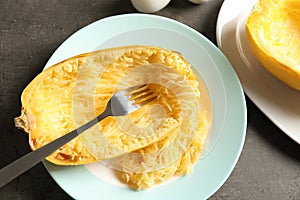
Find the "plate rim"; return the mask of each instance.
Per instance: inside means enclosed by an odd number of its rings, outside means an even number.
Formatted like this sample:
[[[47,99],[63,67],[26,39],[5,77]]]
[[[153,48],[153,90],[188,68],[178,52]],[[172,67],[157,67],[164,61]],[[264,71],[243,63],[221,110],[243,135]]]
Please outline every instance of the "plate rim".
[[[242,115],[241,131],[241,139],[240,143],[236,147],[236,154],[234,159],[231,165],[230,169],[226,169],[228,170],[222,181],[219,182],[219,185],[215,186],[215,189],[211,191],[205,198],[209,197],[217,191],[224,183],[226,181],[233,170],[240,156],[245,140],[246,135],[247,115],[246,103],[242,88],[240,83],[232,67],[226,57],[222,53],[214,44],[201,34],[195,30],[190,27],[172,19],[165,17],[148,14],[139,14],[133,13],[135,14],[124,14],[112,16],[101,19],[86,26],[80,29],[74,33],[63,42],[56,50],[49,59],[45,67],[45,68],[51,65],[62,60],[54,56],[59,51],[61,47],[65,45],[72,40],[72,38],[76,36],[79,32],[84,31],[87,27],[91,28],[90,27],[101,21],[114,19],[119,18],[143,17],[145,18],[159,20],[172,24],[172,26],[179,26],[184,29],[198,35],[199,38],[209,44],[211,49],[216,53],[216,51],[223,61],[224,61],[227,68],[231,67],[229,70],[231,74],[235,77],[237,84],[236,88],[239,93],[242,100],[241,104],[243,109],[238,113]],[[76,194],[73,196],[65,187],[61,185],[57,179],[57,176],[52,173],[57,170],[55,166],[46,161],[45,160],[44,164],[47,169],[49,173],[52,177],[63,190],[71,196],[76,198]],[[78,169],[79,167],[75,167]]]

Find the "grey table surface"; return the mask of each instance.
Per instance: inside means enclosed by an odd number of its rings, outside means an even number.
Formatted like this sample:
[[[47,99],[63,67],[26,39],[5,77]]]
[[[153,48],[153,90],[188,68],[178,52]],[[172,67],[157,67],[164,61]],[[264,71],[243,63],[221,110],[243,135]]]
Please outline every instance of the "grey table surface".
[[[74,32],[91,23],[102,18],[119,14],[137,12],[131,5],[130,0],[18,0],[0,0],[0,109],[0,168],[30,151],[27,135],[14,127],[14,118],[20,114],[20,96],[23,89],[43,68],[48,59],[59,45]],[[255,105],[250,99],[246,97],[248,115],[247,135],[244,147],[235,169],[225,183],[210,199],[289,199],[293,200],[300,199],[300,146],[289,138],[268,119]],[[24,200],[45,199],[72,199],[55,183],[41,163],[34,167],[2,188],[0,190],[0,199]],[[186,0],[173,0],[166,8],[154,14],[169,17],[185,24],[200,32],[216,45],[215,29],[219,10],[223,2],[222,0],[212,0],[200,5],[191,4]]]

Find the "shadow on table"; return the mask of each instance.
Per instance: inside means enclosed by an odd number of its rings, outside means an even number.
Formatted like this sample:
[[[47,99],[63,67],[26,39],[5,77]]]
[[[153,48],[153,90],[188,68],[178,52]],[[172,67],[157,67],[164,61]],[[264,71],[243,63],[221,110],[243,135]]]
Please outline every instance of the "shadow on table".
[[[248,111],[248,113],[253,113],[252,115],[248,115],[248,123],[253,125],[257,130],[262,138],[264,138],[273,148],[277,149],[284,154],[297,160],[300,161],[300,145],[296,142],[293,140],[282,131],[265,115],[261,112],[251,100],[247,97],[246,96]],[[260,122],[262,123],[257,123]]]

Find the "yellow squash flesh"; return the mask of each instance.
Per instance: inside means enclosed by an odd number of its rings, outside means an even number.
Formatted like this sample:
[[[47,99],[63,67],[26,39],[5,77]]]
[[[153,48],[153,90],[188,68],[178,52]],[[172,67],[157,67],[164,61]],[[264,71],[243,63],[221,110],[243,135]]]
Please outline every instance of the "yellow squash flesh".
[[[257,58],[268,71],[280,80],[295,89],[300,90],[300,34],[300,5],[299,0],[259,0],[253,9],[246,22],[246,29],[251,49]]]
[[[24,90],[21,97],[22,106],[21,115],[15,119],[16,126],[28,133],[30,147],[34,150],[71,131],[76,128],[72,106],[73,106],[73,95],[76,78],[79,71],[91,56],[95,56],[98,58],[93,62],[99,66],[104,66],[110,63],[118,56],[126,51],[135,48],[133,47],[128,47],[102,50],[97,52],[84,54],[73,57],[54,65],[40,73]],[[81,142],[79,136],[47,157],[47,160],[58,165],[76,165],[96,162],[97,160]]]

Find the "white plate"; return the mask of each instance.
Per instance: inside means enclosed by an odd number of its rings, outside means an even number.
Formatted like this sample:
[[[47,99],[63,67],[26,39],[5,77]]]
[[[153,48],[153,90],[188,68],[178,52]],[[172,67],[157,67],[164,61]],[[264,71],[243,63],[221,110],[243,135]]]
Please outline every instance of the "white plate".
[[[252,53],[248,44],[245,28],[245,22],[257,0],[225,0],[219,13],[217,24],[217,33],[216,31],[218,45],[223,52],[227,57],[235,69],[241,81],[246,94],[280,129],[296,142],[300,144],[300,108],[299,104],[300,100],[300,92],[289,87],[277,79],[267,72]]]
[[[244,95],[239,81],[232,67],[224,55],[207,39],[196,31],[178,22],[167,18],[143,14],[128,14],[105,18],[85,27],[74,34],[63,43],[54,53],[45,66],[48,67],[71,56],[101,48],[116,46],[137,44],[144,45],[155,45],[178,51],[195,67],[196,72],[206,84],[212,104],[212,112],[213,116],[211,133],[213,141],[210,145],[210,150],[196,165],[192,174],[178,179],[170,183],[146,191],[136,192],[120,186],[116,181],[112,181],[110,171],[96,164],[73,167],[63,167],[44,162],[47,169],[56,182],[70,195],[76,199],[120,199],[124,200],[145,199],[206,199],[222,186],[232,171],[240,155],[244,142],[246,130],[246,109]]]

